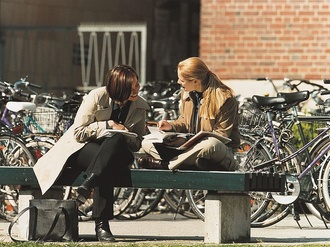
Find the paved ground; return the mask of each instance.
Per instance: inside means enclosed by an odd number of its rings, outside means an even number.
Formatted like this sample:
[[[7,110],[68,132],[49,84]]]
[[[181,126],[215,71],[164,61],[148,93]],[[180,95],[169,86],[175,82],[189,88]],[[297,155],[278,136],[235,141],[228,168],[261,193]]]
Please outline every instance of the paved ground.
[[[125,221],[121,220],[115,220],[110,222],[112,231],[116,238],[118,243],[148,243],[152,245],[156,245],[161,243],[172,244],[179,244],[190,245],[203,243],[204,224],[201,220],[189,219],[178,215],[174,221],[173,214],[157,214],[155,213],[138,220]],[[313,226],[310,226],[303,214],[299,222],[302,228],[301,230],[298,225],[290,215],[277,224],[273,226],[265,228],[251,228],[251,244],[256,245],[264,244],[267,245],[299,245],[315,243],[318,244],[330,245],[330,229],[327,229],[324,223],[313,216],[309,215],[309,219]],[[94,234],[94,222],[79,222],[79,229],[81,241],[85,243],[97,243]],[[7,233],[9,223],[2,221],[0,224],[0,241],[11,241]]]

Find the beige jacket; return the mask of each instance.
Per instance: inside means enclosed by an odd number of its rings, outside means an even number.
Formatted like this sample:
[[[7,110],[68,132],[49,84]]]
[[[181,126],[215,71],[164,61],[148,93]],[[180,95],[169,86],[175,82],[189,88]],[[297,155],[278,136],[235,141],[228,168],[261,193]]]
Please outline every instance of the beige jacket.
[[[232,141],[227,144],[227,146],[234,148],[238,147],[240,143],[240,133],[238,128],[239,124],[238,111],[238,102],[235,98],[231,97],[226,99],[224,103],[220,108],[216,114],[215,119],[205,118],[199,117],[199,123],[198,130],[211,131],[215,131],[226,137],[230,138]],[[170,122],[175,132],[188,132],[193,133],[193,124],[194,106],[192,100],[187,92],[182,92],[181,98],[180,115],[176,121]],[[200,103],[203,104],[203,99]]]
[[[76,115],[74,123],[50,150],[42,157],[41,157],[33,168],[43,194],[52,186],[61,173],[68,158],[74,153],[82,148],[88,141],[98,137],[102,131],[106,129],[107,125],[106,123],[110,118],[112,111],[113,104],[106,91],[105,87],[101,87],[93,90],[85,97]],[[146,111],[149,107],[146,101],[140,97],[137,101],[132,102],[126,119],[124,124],[128,129],[130,131],[139,134],[137,139],[127,138],[128,146],[133,152],[139,150],[141,146],[142,137],[145,131]]]

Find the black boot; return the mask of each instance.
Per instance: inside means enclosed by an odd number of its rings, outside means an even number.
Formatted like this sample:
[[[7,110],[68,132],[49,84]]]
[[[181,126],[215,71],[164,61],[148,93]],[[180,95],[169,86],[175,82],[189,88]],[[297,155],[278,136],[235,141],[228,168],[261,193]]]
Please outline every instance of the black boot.
[[[108,220],[104,220],[99,219],[95,220],[95,229],[96,235],[98,240],[104,242],[115,242],[115,239],[112,233],[111,233]]]
[[[81,203],[85,203],[87,199],[88,199],[90,195],[90,191],[91,189],[94,185],[97,178],[97,176],[93,173],[89,175],[83,183],[83,184],[78,187],[77,190],[78,195],[77,200],[81,202]]]

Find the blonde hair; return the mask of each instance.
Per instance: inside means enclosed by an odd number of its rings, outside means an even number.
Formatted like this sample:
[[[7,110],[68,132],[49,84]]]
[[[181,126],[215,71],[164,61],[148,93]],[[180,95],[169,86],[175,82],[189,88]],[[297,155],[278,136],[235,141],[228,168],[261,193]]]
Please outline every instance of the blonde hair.
[[[230,97],[234,97],[234,93],[233,90],[223,83],[214,73],[210,71],[206,64],[198,57],[190,57],[178,63],[178,70],[180,70],[180,73],[183,78],[188,81],[199,80],[201,83],[203,91],[203,103],[200,109],[200,115],[203,117],[207,117],[214,120],[216,114],[219,110],[220,106],[223,104],[226,99]]]

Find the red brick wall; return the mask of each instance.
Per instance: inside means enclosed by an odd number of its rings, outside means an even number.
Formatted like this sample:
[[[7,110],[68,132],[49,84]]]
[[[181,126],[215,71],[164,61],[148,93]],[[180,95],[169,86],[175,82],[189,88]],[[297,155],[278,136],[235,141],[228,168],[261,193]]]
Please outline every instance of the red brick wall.
[[[280,79],[285,77],[294,78],[317,79],[330,78],[330,0],[201,0],[200,47],[200,55],[214,72],[224,79],[244,79],[265,76],[275,79]]]

